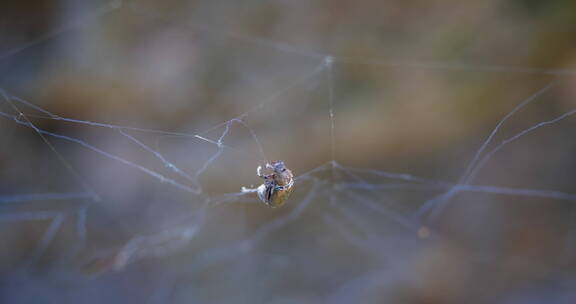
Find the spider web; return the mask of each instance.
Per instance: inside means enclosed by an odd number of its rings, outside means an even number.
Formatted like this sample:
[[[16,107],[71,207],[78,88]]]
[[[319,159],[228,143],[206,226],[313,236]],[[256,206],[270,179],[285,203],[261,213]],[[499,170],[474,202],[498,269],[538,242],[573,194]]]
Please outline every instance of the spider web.
[[[560,290],[573,281],[573,172],[570,161],[575,146],[570,144],[574,106],[570,80],[576,72],[568,68],[541,69],[524,66],[378,60],[304,48],[234,29],[234,24],[212,25],[202,14],[226,21],[224,3],[197,5],[188,23],[183,4],[181,16],[166,13],[151,3],[113,1],[102,6],[79,9],[90,12],[26,42],[0,52],[2,62],[25,60],[51,41],[63,49],[52,59],[68,69],[50,76],[77,85],[78,96],[97,94],[88,101],[59,97],[52,100],[10,79],[0,88],[4,169],[0,199],[2,236],[9,249],[2,257],[3,287],[6,302],[25,297],[37,302],[65,296],[75,301],[100,290],[113,290],[91,301],[174,303],[189,301],[211,302],[348,303],[356,299],[365,302],[469,299],[477,285],[498,286],[496,267],[508,267],[510,272],[527,276],[517,284],[535,284],[543,290]],[[255,167],[278,158],[296,173],[295,190],[284,208],[269,209],[252,194],[240,192],[242,186],[258,186]],[[440,98],[460,99],[462,95],[442,93],[451,89],[478,93],[476,104],[481,119],[455,102],[444,106]],[[513,296],[527,292],[513,285],[484,293],[484,298]],[[91,55],[112,58],[96,73],[85,70]],[[133,20],[133,32],[106,38],[125,20]],[[123,45],[101,50],[97,44],[108,39],[134,45]],[[103,79],[123,80],[143,74],[139,82],[101,83]],[[374,145],[389,135],[399,148]],[[93,80],[74,82],[75,73],[85,71]],[[552,287],[533,283],[543,278],[561,281]],[[437,106],[442,111],[464,112],[455,116],[434,113]],[[486,96],[497,99],[480,110]],[[508,261],[522,250],[529,250],[516,261]],[[500,84],[519,81],[513,90]],[[118,86],[133,87],[137,93],[125,92]],[[499,95],[487,95],[489,89],[505,91]],[[360,69],[373,76],[362,79]],[[177,61],[192,56],[193,63]],[[545,261],[544,271],[534,265]],[[68,52],[70,45],[84,46]],[[394,92],[393,83],[403,88]],[[132,69],[124,75],[121,67]]]

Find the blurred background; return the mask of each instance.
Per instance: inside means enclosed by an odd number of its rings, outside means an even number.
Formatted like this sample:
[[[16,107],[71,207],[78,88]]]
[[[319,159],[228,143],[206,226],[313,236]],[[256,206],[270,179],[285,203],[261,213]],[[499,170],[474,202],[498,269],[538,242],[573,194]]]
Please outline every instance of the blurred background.
[[[569,1],[498,0],[476,1],[255,1],[150,1],[21,1],[4,0],[0,6],[0,235],[0,302],[7,303],[576,303],[576,151],[574,110],[576,63],[576,3]],[[241,186],[258,186],[257,165],[282,159],[297,177],[294,192],[283,208],[268,208],[253,195],[240,193]],[[519,104],[530,101],[500,126],[482,153],[487,157],[469,177],[466,171],[478,150],[501,120]]]

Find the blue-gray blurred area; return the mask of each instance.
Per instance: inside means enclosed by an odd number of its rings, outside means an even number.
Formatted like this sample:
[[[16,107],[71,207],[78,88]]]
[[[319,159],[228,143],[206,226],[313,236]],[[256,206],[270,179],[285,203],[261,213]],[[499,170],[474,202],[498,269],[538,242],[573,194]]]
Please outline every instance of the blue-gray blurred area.
[[[0,303],[500,303],[576,303],[576,121],[572,114],[576,107],[576,3],[569,1],[497,0],[476,1],[208,0],[1,1],[0,8],[0,284]],[[295,173],[294,191],[284,206],[270,209],[253,193],[241,193],[241,187],[258,187],[257,166],[280,159]]]

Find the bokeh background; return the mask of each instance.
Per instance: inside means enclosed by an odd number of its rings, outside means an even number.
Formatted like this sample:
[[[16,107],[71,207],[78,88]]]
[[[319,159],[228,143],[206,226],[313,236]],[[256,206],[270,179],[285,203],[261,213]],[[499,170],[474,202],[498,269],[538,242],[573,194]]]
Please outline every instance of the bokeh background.
[[[576,5],[573,1],[490,0],[484,1],[253,1],[18,1],[4,0],[0,6],[0,112],[0,241],[0,302],[5,303],[568,303],[576,303],[576,196],[575,122],[571,117],[538,129],[497,151],[471,184],[533,190],[520,195],[503,195],[480,189],[456,193],[436,217],[415,217],[427,201],[449,190],[447,183],[457,183],[477,150],[501,119],[524,100],[537,97],[503,124],[489,148],[540,122],[549,120],[575,109]],[[298,176],[294,193],[285,206],[274,210],[257,201],[256,196],[239,194],[241,186],[257,186],[256,167],[264,161],[283,160]],[[64,140],[30,128],[67,136]],[[163,178],[153,177],[142,168],[162,174]]]

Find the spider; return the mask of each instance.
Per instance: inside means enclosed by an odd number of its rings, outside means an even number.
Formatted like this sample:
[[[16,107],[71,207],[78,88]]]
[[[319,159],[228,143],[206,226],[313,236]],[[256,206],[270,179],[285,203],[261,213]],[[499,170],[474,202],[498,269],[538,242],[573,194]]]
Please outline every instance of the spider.
[[[273,208],[283,205],[292,191],[294,183],[293,174],[285,165],[283,161],[276,161],[271,164],[266,162],[265,168],[273,170],[273,173],[266,175],[262,174],[262,166],[258,166],[257,171],[257,175],[264,180],[263,184],[256,188],[250,188],[242,187],[242,193],[251,193],[256,192],[258,196],[264,203]]]

